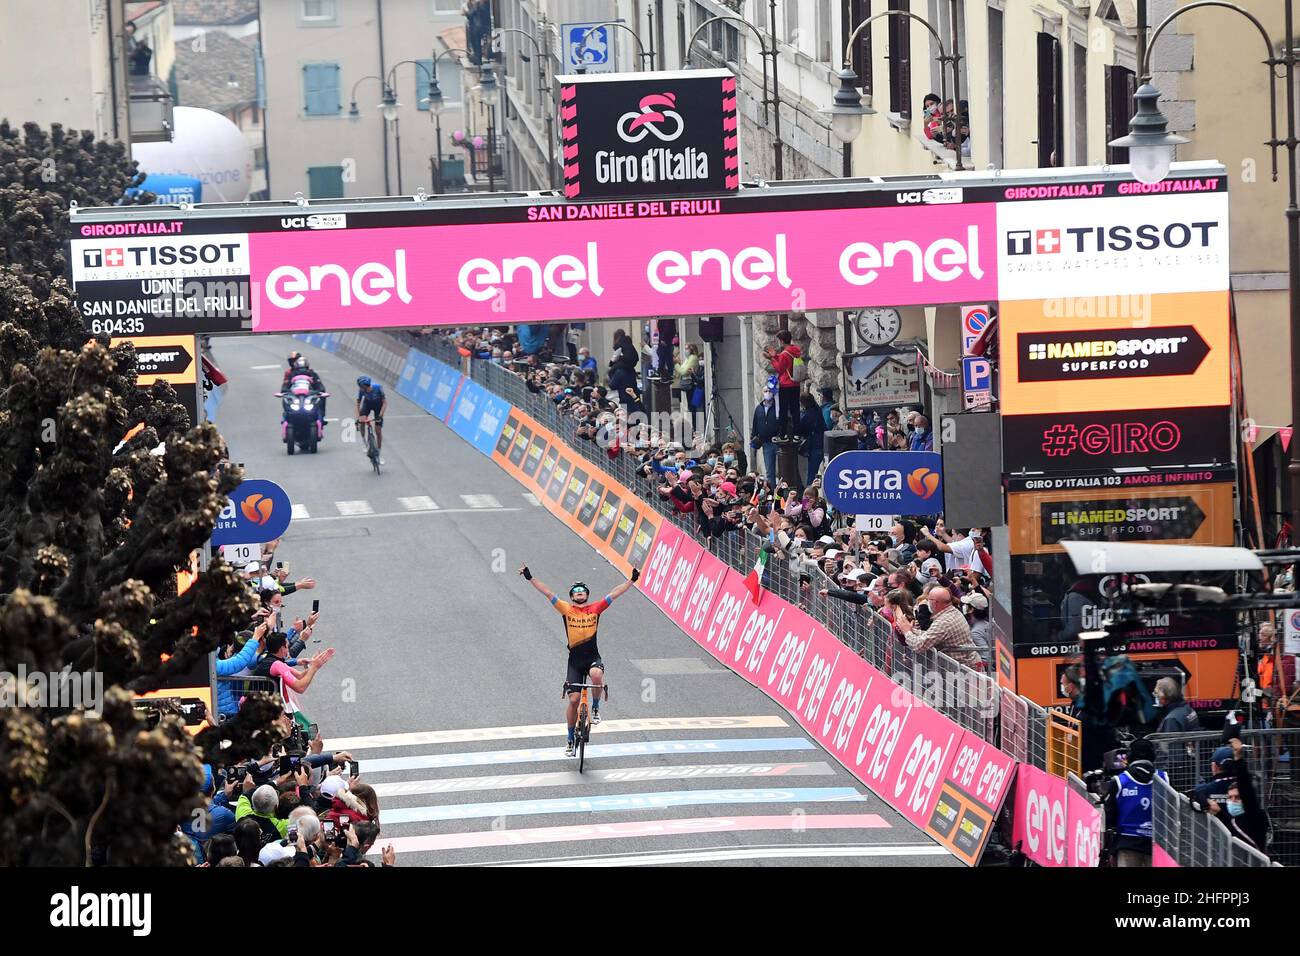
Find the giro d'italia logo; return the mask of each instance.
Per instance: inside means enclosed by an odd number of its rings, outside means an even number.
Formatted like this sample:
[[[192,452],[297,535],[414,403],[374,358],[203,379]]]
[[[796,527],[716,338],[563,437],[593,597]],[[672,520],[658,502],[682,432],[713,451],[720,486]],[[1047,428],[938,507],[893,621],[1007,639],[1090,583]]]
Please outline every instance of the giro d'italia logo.
[[[673,108],[676,104],[676,94],[671,92],[647,94],[639,102],[639,112],[626,112],[620,116],[616,129],[619,137],[627,143],[639,143],[651,134],[662,142],[672,142],[681,136],[685,128],[683,117]]]

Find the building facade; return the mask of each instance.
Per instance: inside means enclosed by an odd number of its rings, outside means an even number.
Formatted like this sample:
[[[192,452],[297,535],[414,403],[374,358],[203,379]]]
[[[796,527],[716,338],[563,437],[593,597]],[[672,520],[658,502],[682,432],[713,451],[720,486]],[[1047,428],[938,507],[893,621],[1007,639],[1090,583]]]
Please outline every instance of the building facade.
[[[456,54],[440,55],[464,46],[464,22],[458,0],[278,0],[261,4],[261,35],[266,66],[267,157],[272,198],[331,198],[413,194],[420,188],[433,193],[438,170],[437,127],[443,129],[443,172],[462,160],[463,150],[453,145],[464,124],[462,103],[476,81],[474,71],[463,69]],[[440,113],[429,108],[427,92],[431,63],[435,60],[445,106]],[[394,121],[385,121],[380,108],[385,82],[391,78],[398,105]]]

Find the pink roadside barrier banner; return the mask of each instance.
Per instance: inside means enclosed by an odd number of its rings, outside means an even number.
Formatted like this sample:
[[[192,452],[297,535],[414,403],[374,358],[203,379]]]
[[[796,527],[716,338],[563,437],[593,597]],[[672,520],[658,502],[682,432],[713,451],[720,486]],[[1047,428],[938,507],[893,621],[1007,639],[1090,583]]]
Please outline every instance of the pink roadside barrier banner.
[[[920,829],[930,833],[967,863],[976,862],[1010,783],[1015,761],[968,732],[890,679],[851,650],[805,612],[765,590],[756,605],[740,573],[726,566],[680,529],[665,521],[652,547],[639,587],[654,603],[718,661],[744,677],[787,710],[809,734],[877,795]],[[949,799],[946,813],[935,813],[941,794],[955,789],[964,794],[983,794],[982,799]],[[953,767],[960,752],[963,765]]]

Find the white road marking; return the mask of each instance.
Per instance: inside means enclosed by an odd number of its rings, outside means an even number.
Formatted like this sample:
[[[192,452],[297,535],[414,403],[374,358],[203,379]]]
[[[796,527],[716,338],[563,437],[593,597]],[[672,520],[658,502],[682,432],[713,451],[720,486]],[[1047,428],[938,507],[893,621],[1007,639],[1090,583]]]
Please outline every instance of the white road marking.
[[[334,502],[336,508],[342,516],[372,515],[374,512],[373,508],[369,502],[365,500],[351,500],[347,501],[338,501]]]
[[[408,511],[426,511],[435,510],[439,507],[430,496],[412,496],[408,497],[400,497],[396,500]]]
[[[265,365],[256,365],[251,367],[251,370],[268,370],[281,368],[282,366],[278,364],[269,364]]]
[[[666,780],[749,777],[828,776],[836,773],[827,762],[753,762],[749,763],[635,767],[598,770],[581,773],[572,771],[425,779],[372,784],[378,796],[404,796],[482,790],[502,790],[571,787],[593,782],[606,783],[635,783],[648,780]]]
[[[526,492],[522,494],[524,499],[534,506],[542,506],[536,495],[530,492]]]
[[[469,507],[478,509],[500,508],[501,504],[495,496],[486,494],[475,494],[473,495],[460,495],[461,500]]]
[[[291,520],[310,520],[310,515],[305,505],[296,503],[292,505]]]
[[[443,730],[348,737],[328,740],[329,750],[352,750],[468,742],[472,741],[562,737],[566,731],[564,724],[542,724],[451,730]],[[780,728],[790,726],[781,716],[735,716],[608,719],[593,727],[593,735],[614,733],[671,730],[714,730]]]
[[[439,515],[472,513],[477,514],[484,514],[514,512],[522,512],[523,508],[503,507],[495,509],[445,509],[441,508],[429,511],[407,511],[381,512],[366,514],[321,516],[302,519],[303,522],[350,520],[358,518],[375,519],[381,518],[408,517],[416,515]],[[290,531],[285,537],[292,536]]]
[[[703,863],[761,859],[800,858],[870,858],[948,856],[950,851],[936,844],[886,844],[851,847],[785,846],[726,848],[716,848],[643,854],[594,857],[574,857],[478,864],[484,866],[525,867],[558,866],[576,867],[651,866],[685,863]]]

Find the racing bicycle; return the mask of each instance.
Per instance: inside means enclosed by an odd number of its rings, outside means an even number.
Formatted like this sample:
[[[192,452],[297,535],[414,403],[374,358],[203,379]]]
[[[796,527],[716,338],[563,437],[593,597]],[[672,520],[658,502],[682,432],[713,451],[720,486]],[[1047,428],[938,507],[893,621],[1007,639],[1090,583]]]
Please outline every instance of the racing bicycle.
[[[366,447],[366,452],[376,475],[380,475],[380,453],[376,441],[375,429],[369,418],[359,418],[356,423],[362,428],[362,440]]]
[[[601,700],[608,700],[608,684],[595,685],[589,683],[571,684],[566,682],[562,693],[563,697],[575,690],[581,690],[575,732],[575,743],[578,760],[578,773],[582,772],[585,759],[585,746],[590,738],[591,726],[589,699],[589,691],[594,690],[602,694]]]

